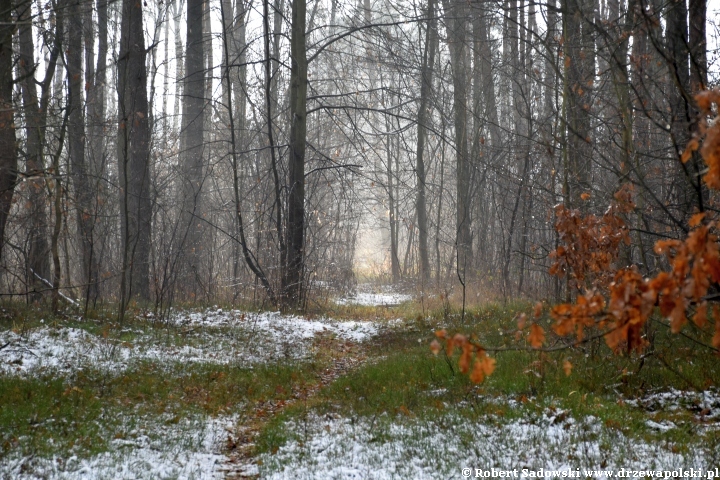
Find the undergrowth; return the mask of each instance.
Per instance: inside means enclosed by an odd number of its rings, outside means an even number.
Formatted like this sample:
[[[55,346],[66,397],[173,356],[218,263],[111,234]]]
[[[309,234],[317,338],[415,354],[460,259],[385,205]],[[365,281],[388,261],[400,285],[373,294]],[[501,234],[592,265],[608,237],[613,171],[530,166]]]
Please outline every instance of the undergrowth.
[[[449,414],[459,414],[471,422],[506,421],[536,417],[554,410],[578,419],[593,415],[605,427],[633,437],[670,442],[674,445],[691,445],[697,442],[698,410],[691,408],[653,412],[628,405],[627,401],[658,391],[677,390],[702,390],[718,385],[720,370],[716,357],[709,352],[698,351],[697,346],[691,339],[672,336],[668,330],[658,325],[654,333],[653,348],[643,354],[617,355],[609,350],[602,339],[579,347],[548,353],[516,348],[520,344],[515,337],[518,313],[532,309],[528,303],[519,302],[508,304],[490,304],[468,310],[464,316],[456,309],[440,309],[406,318],[405,328],[389,331],[370,345],[370,361],[322,390],[312,402],[294,406],[267,424],[258,442],[259,453],[277,451],[292,435],[287,425],[300,423],[313,416],[336,416],[394,422],[422,421],[441,422]],[[443,352],[436,356],[431,353],[429,344],[439,327],[475,337],[486,346],[512,349],[493,353],[497,361],[497,370],[480,385],[475,385],[457,370],[457,352],[450,358]],[[671,421],[680,427],[659,433],[647,425],[650,418],[655,422]],[[708,439],[720,445],[717,430],[708,430]],[[566,360],[573,366],[569,373],[564,367]]]
[[[312,309],[308,316],[375,320],[391,326],[361,346],[364,362],[317,391],[311,388],[322,374],[346,350],[317,348],[309,362],[286,361],[250,367],[236,364],[135,362],[122,373],[90,368],[64,375],[0,376],[0,461],[4,455],[91,455],[111,449],[114,441],[135,436],[141,423],[176,424],[200,416],[236,415],[239,424],[254,424],[259,431],[254,453],[262,456],[274,453],[291,439],[298,440],[298,427],[320,417],[357,419],[378,426],[375,441],[382,442],[388,425],[425,422],[440,427],[451,418],[477,424],[499,424],[551,415],[576,418],[595,417],[604,429],[647,441],[663,441],[679,452],[701,442],[720,447],[717,418],[708,420],[692,405],[672,410],[652,410],[633,404],[633,400],[659,391],[715,389],[720,378],[718,359],[693,341],[692,335],[674,336],[662,322],[650,322],[648,334],[654,340],[646,352],[617,355],[610,351],[602,339],[556,352],[534,352],[516,339],[517,316],[533,308],[528,302],[490,303],[461,311],[455,302],[436,296],[421,305],[416,301],[390,308],[346,305]],[[0,329],[24,332],[37,328],[58,326],[80,328],[94,334],[129,342],[149,333],[154,341],[180,346],[199,341],[190,331],[140,317],[116,326],[112,310],[96,311],[84,318],[68,313],[53,318],[41,307],[5,303],[0,306]],[[509,350],[493,352],[498,368],[478,386],[458,371],[457,353],[432,355],[429,345],[436,331],[443,328],[472,337],[486,346]],[[207,335],[231,336],[236,342],[253,341],[227,327],[203,328]],[[648,425],[649,419],[656,423],[672,422],[676,427],[662,432]],[[313,393],[297,401],[294,393],[311,389]],[[698,426],[709,426],[698,437]]]

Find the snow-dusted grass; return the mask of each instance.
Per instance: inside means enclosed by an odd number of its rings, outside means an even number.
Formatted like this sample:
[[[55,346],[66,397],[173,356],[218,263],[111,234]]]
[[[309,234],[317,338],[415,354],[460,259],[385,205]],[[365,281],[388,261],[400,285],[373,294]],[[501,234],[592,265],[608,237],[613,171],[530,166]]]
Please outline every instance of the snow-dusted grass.
[[[327,318],[311,319],[293,315],[284,315],[279,312],[242,312],[238,310],[227,311],[211,309],[201,313],[179,313],[171,317],[171,322],[180,326],[229,326],[243,329],[253,334],[269,337],[274,340],[301,341],[312,338],[319,333],[329,333],[348,340],[361,341],[368,339],[378,333],[378,325],[371,321],[340,321]]]
[[[493,353],[498,369],[478,387],[458,372],[457,357],[432,356],[428,346],[437,328],[473,335],[490,345],[514,345],[515,307],[497,305],[460,316],[444,310],[421,312],[411,303],[396,309],[349,306],[334,309],[353,318],[385,316],[383,321],[345,321],[223,309],[177,310],[162,321],[151,317],[126,323],[121,330],[98,321],[16,322],[0,332],[0,474],[0,478],[222,478],[229,452],[222,447],[227,439],[258,458],[246,459],[245,472],[272,478],[461,478],[461,468],[543,468],[547,469],[646,468],[706,468],[720,464],[720,397],[717,360],[691,355],[693,343],[670,343],[662,330],[656,335],[655,354],[676,367],[677,374],[648,354],[641,369],[635,357],[611,355],[602,345],[553,353],[505,351]],[[344,355],[355,356],[350,368],[337,369]],[[561,366],[567,357],[574,367],[569,377]],[[386,320],[400,311],[407,316],[402,322]]]
[[[493,304],[487,308],[467,313],[464,320],[438,312],[430,313],[436,320],[420,318],[403,324],[403,330],[383,335],[376,358],[321,391],[312,407],[288,412],[282,421],[269,425],[260,440],[260,471],[263,478],[462,478],[461,468],[607,469],[624,468],[644,469],[713,468],[720,463],[720,393],[714,386],[719,373],[717,360],[709,355],[688,357],[690,342],[662,331],[656,333],[655,354],[676,368],[677,374],[649,354],[642,365],[636,356],[613,355],[602,343],[587,348],[548,353],[528,351],[493,352],[498,369],[477,387],[458,371],[458,351],[451,357],[431,355],[428,345],[435,330],[443,326],[453,333],[476,335],[481,342],[494,346],[518,346],[515,334],[517,309]],[[574,367],[569,377],[561,366],[567,358]],[[697,392],[689,382],[701,385]]]
[[[0,460],[0,478],[25,479],[42,479],[49,478],[83,480],[108,479],[223,479],[223,468],[227,458],[222,452],[222,446],[228,434],[234,431],[237,421],[235,416],[213,418],[197,416],[174,422],[172,418],[165,415],[160,417],[124,418],[124,424],[112,429],[103,429],[98,433],[103,436],[110,436],[109,450],[88,457],[72,450],[65,455],[55,455],[50,457],[20,456],[12,452]]]
[[[378,306],[392,306],[401,304],[412,300],[412,296],[407,294],[397,292],[391,287],[375,287],[369,284],[362,284],[357,286],[357,290],[354,294],[336,299],[336,304],[341,305]]]
[[[371,321],[338,321],[325,318],[311,319],[274,313],[252,313],[214,308],[204,311],[174,311],[165,323],[156,321],[150,316],[127,323],[120,329],[83,320],[19,322],[13,321],[12,328],[0,332],[0,478],[105,478],[140,479],[171,478],[223,478],[223,464],[228,460],[222,446],[228,435],[227,427],[238,421],[239,415],[252,415],[256,402],[292,400],[296,384],[299,388],[315,379],[314,369],[325,368],[323,363],[307,364],[315,355],[319,338],[360,343],[376,336],[385,326]]]
[[[312,340],[319,334],[332,335],[344,340],[360,342],[377,335],[381,327],[377,323],[368,321],[338,321],[325,318],[309,320],[299,316],[283,315],[278,312],[262,313],[247,313],[236,310],[211,309],[199,312],[176,312],[169,318],[170,328],[160,329],[136,328],[130,340],[121,340],[73,327],[44,327],[31,329],[23,333],[0,331],[0,346],[6,345],[0,352],[0,374],[15,374],[26,375],[35,372],[49,372],[68,373],[85,368],[94,368],[117,372],[121,372],[137,361],[232,364],[242,366],[285,360],[305,360],[312,354]]]
[[[625,468],[636,469],[706,469],[717,456],[720,439],[715,438],[713,444],[702,438],[691,448],[678,450],[670,443],[662,441],[646,441],[630,437],[607,427],[596,417],[590,416],[577,420],[560,412],[510,421],[490,416],[479,421],[451,413],[431,419],[348,418],[344,417],[330,419],[313,417],[306,422],[292,422],[288,427],[294,438],[273,454],[267,453],[260,457],[262,478],[371,479],[410,478],[417,479],[462,478],[461,468],[559,470],[593,469],[602,470]]]

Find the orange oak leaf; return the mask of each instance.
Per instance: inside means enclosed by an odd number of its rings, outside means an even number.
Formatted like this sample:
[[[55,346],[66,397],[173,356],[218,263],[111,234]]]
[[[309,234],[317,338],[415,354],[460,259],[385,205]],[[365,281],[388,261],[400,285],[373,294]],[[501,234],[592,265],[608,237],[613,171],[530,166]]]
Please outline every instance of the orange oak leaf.
[[[438,355],[441,349],[441,345],[440,344],[437,340],[433,340],[430,345],[430,348],[431,350],[434,355]]]
[[[540,348],[545,341],[545,334],[543,328],[538,325],[534,323],[530,328],[530,334],[528,340],[533,348]]]
[[[469,371],[472,350],[472,346],[468,345],[463,346],[463,351],[460,357],[458,364],[461,373],[465,374]]]
[[[484,371],[482,366],[482,362],[480,360],[476,359],[474,363],[472,371],[469,378],[473,383],[477,384],[482,383],[485,377]]]
[[[690,218],[689,222],[689,226],[694,228],[695,227],[699,225],[705,217],[706,216],[706,212],[702,212],[700,213],[695,214]]]

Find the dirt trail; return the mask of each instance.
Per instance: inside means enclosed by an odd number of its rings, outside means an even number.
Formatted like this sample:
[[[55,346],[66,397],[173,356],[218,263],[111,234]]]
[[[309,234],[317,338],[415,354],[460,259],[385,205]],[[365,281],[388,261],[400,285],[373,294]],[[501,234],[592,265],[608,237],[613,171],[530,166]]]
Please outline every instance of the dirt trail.
[[[300,404],[310,404],[319,391],[337,379],[361,365],[368,359],[367,346],[357,342],[339,340],[326,335],[322,335],[315,338],[313,346],[315,353],[315,361],[326,367],[317,372],[315,381],[311,383],[292,385],[292,396],[290,400],[276,400],[272,399],[260,402],[255,405],[253,417],[237,427],[235,432],[229,432],[225,447],[225,453],[229,458],[221,468],[227,480],[250,479],[258,478],[255,455],[255,440],[267,423],[287,408]]]

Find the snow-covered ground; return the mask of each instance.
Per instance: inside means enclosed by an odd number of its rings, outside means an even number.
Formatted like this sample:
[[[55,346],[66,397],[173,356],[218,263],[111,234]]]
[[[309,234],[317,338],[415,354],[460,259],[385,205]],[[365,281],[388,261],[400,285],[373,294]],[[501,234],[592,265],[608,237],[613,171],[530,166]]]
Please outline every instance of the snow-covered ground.
[[[628,404],[645,410],[651,413],[662,411],[669,411],[688,410],[695,413],[698,420],[720,420],[720,389],[716,388],[712,388],[707,390],[699,392],[693,391],[681,391],[676,389],[672,389],[662,392],[650,393],[638,399],[631,399],[625,400]]]
[[[631,438],[595,417],[575,418],[560,409],[546,408],[541,415],[512,420],[492,415],[473,422],[455,412],[431,419],[412,417],[389,418],[383,414],[374,418],[309,415],[305,421],[287,424],[292,438],[275,453],[262,455],[257,462],[244,466],[246,473],[266,478],[369,479],[414,478],[421,479],[462,478],[462,468],[536,469],[574,471],[621,468],[674,470],[714,468],[720,460],[720,436],[716,435],[720,414],[720,389],[701,392],[671,390],[623,400],[629,407],[647,411],[648,437]],[[69,376],[86,367],[121,373],[136,361],[237,363],[244,366],[287,359],[303,359],[312,354],[317,335],[330,335],[347,342],[364,342],[398,322],[386,323],[311,319],[274,313],[252,313],[215,308],[196,312],[174,312],[169,318],[169,331],[135,323],[122,341],[69,326],[47,326],[22,332],[0,331],[0,375],[30,376],[47,372]],[[106,418],[98,425],[101,436],[113,447],[108,451],[90,457],[70,454],[61,458],[17,454],[0,446],[0,479],[222,479],[230,466],[222,448],[229,436],[236,438],[239,417],[197,415],[179,420],[164,414],[153,418],[117,412],[124,417]],[[674,428],[691,428],[705,436],[690,448],[676,448],[666,437]],[[680,410],[692,412],[692,425],[677,424],[654,412],[672,412]],[[518,403],[512,398],[487,399],[514,408]],[[439,398],[446,392],[441,388],[426,393]],[[468,404],[460,404],[448,412],[468,410]],[[715,444],[702,445],[711,436]]]
[[[243,366],[286,359],[304,359],[311,353],[313,338],[319,334],[333,335],[344,340],[360,342],[377,335],[381,328],[378,323],[367,321],[338,321],[324,318],[311,320],[296,316],[283,315],[278,312],[262,313],[251,313],[214,309],[201,312],[177,313],[170,317],[170,322],[178,328],[178,335],[170,337],[160,330],[149,333],[138,330],[130,343],[95,335],[81,329],[66,327],[46,327],[30,330],[23,334],[10,331],[0,331],[0,346],[5,346],[0,352],[0,374],[16,374],[25,375],[44,371],[66,373],[90,367],[111,371],[122,372],[133,362],[148,360],[159,362],[183,362],[236,363]]]
[[[253,333],[267,335],[288,340],[305,340],[313,337],[319,333],[329,333],[348,340],[361,341],[378,334],[378,324],[371,321],[340,321],[326,318],[316,319],[308,319],[298,316],[284,315],[279,312],[246,313],[238,310],[226,311],[218,309],[197,313],[181,313],[172,317],[171,321],[180,326],[233,326],[245,329]]]
[[[153,329],[148,325],[136,324],[125,332],[130,341],[122,341],[69,326],[46,326],[21,332],[0,331],[0,375],[30,376],[47,373],[70,376],[81,369],[92,368],[120,374],[136,361],[149,360],[157,363],[183,362],[237,363],[244,366],[287,359],[302,359],[311,355],[316,335],[332,335],[343,341],[361,342],[378,334],[383,327],[376,322],[340,321],[325,318],[311,319],[274,313],[252,313],[214,308],[199,312],[174,312],[169,319],[170,329]],[[159,478],[200,479],[223,478],[227,457],[221,453],[223,443],[238,420],[232,417],[213,418],[200,416],[175,422],[162,418],[137,418],[131,415],[118,421],[130,424],[127,434],[115,439],[117,419],[101,426],[101,430],[110,440],[112,450],[90,457],[52,458],[29,456],[0,455],[0,478],[37,479],[155,479]]]
[[[381,419],[315,418],[304,424],[290,425],[298,437],[272,454],[262,455],[259,469],[262,478],[282,479],[372,479],[412,478],[416,479],[463,478],[462,468],[471,468],[473,478],[476,468],[509,470],[518,469],[561,471],[606,470],[623,468],[649,470],[708,469],[714,447],[691,449],[685,453],[674,452],[671,443],[665,441],[652,443],[629,438],[616,430],[605,427],[599,419],[591,416],[577,421],[560,411],[509,422],[499,418],[487,418],[481,423],[473,422],[452,413],[431,421],[412,419],[390,423]],[[605,478],[603,474],[594,474],[594,478]]]
[[[336,303],[340,305],[382,306],[388,306],[397,305],[412,300],[412,296],[407,294],[399,293],[393,290],[391,286],[374,287],[367,284],[362,284],[357,286],[357,292],[352,295],[337,299]]]
[[[221,451],[223,443],[236,427],[237,417],[231,416],[212,419],[202,418],[186,419],[175,424],[164,422],[162,418],[135,420],[125,436],[111,440],[112,450],[87,458],[80,458],[76,456],[47,458],[31,456],[27,457],[0,457],[0,478],[24,480],[37,479],[107,480],[162,479],[212,480],[224,478],[224,468],[227,458]]]

